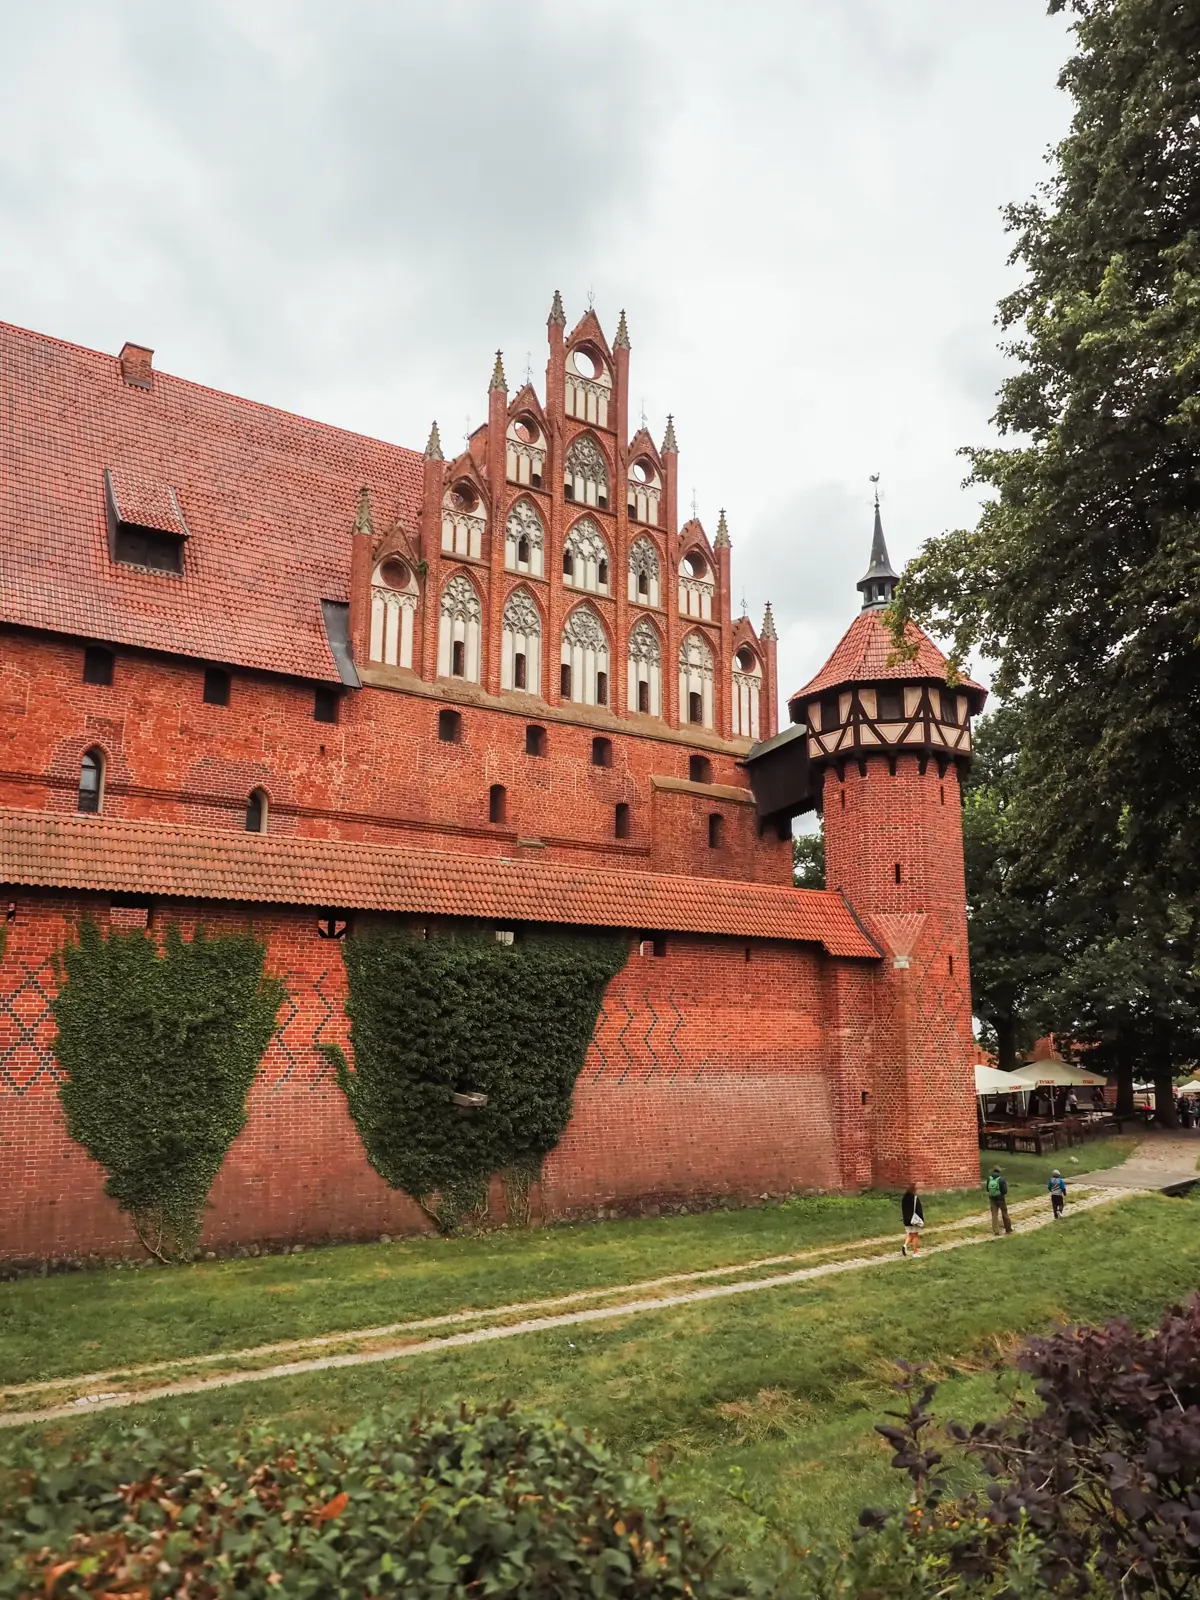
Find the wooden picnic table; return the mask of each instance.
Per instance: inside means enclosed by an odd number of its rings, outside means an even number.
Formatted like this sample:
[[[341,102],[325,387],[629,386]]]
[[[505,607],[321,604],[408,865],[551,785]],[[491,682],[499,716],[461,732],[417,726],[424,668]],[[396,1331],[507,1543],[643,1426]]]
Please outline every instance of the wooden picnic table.
[[[1085,1143],[1089,1140],[1121,1132],[1122,1122],[1112,1114],[1080,1114],[1057,1120],[1031,1119],[1007,1119],[982,1123],[979,1132],[980,1149],[1004,1150],[1012,1154],[1023,1152],[1041,1156],[1049,1150],[1056,1151]]]

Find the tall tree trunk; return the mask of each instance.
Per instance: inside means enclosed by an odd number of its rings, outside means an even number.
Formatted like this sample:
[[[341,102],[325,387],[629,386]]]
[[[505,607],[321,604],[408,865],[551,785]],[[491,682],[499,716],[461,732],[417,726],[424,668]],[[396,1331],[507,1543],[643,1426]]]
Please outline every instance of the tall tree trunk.
[[[1134,1068],[1131,1054],[1125,1041],[1119,1040],[1116,1047],[1117,1099],[1117,1117],[1131,1118],[1135,1115],[1134,1096]]]
[[[1006,1071],[1015,1069],[1018,1065],[1017,1056],[1018,1018],[1011,1014],[1002,1018],[997,1018],[994,1022],[997,1038],[998,1069]]]

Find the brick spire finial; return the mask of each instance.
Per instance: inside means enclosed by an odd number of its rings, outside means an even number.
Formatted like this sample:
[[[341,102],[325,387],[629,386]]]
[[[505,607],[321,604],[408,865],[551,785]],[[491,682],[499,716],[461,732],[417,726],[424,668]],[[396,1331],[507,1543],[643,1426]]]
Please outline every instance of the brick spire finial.
[[[435,420],[432,425],[431,432],[425,450],[425,459],[439,461],[444,459],[437,422]]]
[[[507,382],[502,363],[502,352],[497,349],[495,362],[489,387],[489,391],[507,391]]]
[[[359,502],[353,530],[355,534],[364,534],[373,539],[374,531],[369,492],[368,487],[364,485],[361,489]]]
[[[668,414],[666,430],[662,446],[662,453],[671,452],[678,453],[678,449],[673,420],[673,414]]]
[[[759,637],[764,641],[777,641],[777,636],[771,604],[768,600],[765,607],[763,622]]]
[[[625,310],[621,309],[618,326],[615,334],[613,348],[630,348],[630,343]]]
[[[714,542],[714,548],[730,547],[731,543],[728,531],[725,508],[721,508]]]
[[[548,319],[548,324],[555,324],[565,327],[565,313],[560,291],[555,289],[551,309]]]

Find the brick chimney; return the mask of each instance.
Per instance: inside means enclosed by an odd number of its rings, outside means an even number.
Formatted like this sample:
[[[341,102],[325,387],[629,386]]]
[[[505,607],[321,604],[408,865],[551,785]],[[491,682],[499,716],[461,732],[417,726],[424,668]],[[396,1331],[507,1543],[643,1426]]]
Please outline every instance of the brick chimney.
[[[149,390],[153,390],[153,371],[152,366],[153,350],[127,341],[120,351],[119,359],[122,377],[126,385]]]

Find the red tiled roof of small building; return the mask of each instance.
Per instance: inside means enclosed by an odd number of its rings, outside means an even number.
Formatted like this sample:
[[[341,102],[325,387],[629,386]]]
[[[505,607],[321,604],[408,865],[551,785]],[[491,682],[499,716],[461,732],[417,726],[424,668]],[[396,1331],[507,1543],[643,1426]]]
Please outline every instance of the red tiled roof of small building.
[[[849,684],[893,679],[947,681],[947,659],[929,637],[913,621],[906,624],[905,639],[916,646],[916,656],[899,660],[882,608],[866,608],[859,613],[831,655],[815,677],[789,697],[789,702],[811,698],[829,690]],[[955,686],[985,696],[984,687],[967,678],[960,678]]]
[[[384,845],[216,831],[136,821],[13,810],[0,812],[0,884],[144,895],[160,897],[328,907],[478,918],[491,921],[536,922],[817,942],[833,956],[878,959],[879,953],[840,895],[833,892],[402,848]]]
[[[351,531],[362,484],[367,484],[381,519],[416,526],[422,491],[421,453],[308,420],[155,371],[151,390],[124,383],[119,359],[0,323],[0,621],[313,679],[338,681],[324,631],[319,601],[348,599]],[[112,469],[120,516],[176,532],[168,491],[175,489],[189,535],[183,577],[148,571],[110,560],[103,485],[104,469]]]

